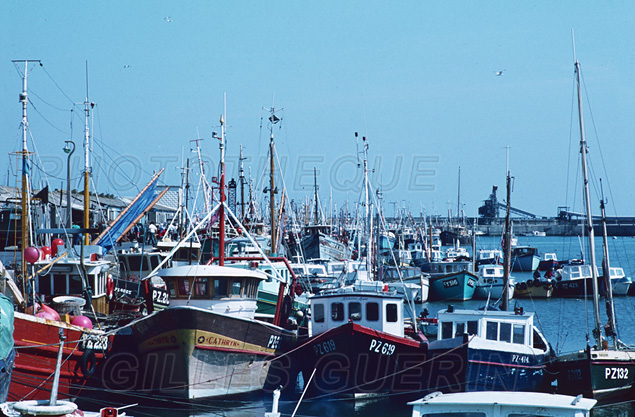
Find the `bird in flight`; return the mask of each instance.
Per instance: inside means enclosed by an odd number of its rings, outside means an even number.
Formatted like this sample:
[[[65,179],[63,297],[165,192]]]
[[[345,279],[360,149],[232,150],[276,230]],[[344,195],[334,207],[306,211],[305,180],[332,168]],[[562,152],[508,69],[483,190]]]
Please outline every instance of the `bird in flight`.
[[[498,76],[502,76],[504,71],[505,70],[501,70],[499,71],[495,71],[495,75]]]
[[[170,22],[172,22],[172,20],[170,16],[166,16],[164,19],[165,21],[169,23]]]

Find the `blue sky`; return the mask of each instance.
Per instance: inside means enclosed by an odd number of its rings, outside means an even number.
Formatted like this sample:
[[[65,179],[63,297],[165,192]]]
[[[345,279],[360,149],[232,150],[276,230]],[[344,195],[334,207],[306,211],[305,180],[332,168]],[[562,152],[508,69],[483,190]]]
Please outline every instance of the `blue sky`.
[[[313,168],[317,167],[321,198],[326,203],[331,195],[338,206],[359,197],[355,132],[368,138],[373,186],[383,185],[385,211],[391,216],[395,206],[406,206],[415,214],[456,212],[458,172],[461,168],[461,206],[472,217],[495,183],[504,197],[506,146],[510,146],[509,163],[515,182],[511,205],[537,214],[554,216],[558,206],[568,205],[581,211],[579,182],[576,178],[579,137],[575,115],[571,29],[575,30],[577,55],[583,68],[585,119],[594,175],[610,185],[608,214],[633,215],[632,168],[635,95],[634,74],[635,6],[630,2],[399,1],[395,2],[133,1],[56,2],[27,0],[2,2],[0,17],[1,84],[0,117],[3,180],[16,169],[7,154],[20,148],[20,77],[11,59],[40,59],[45,66],[29,73],[31,133],[52,187],[59,188],[65,175],[64,141],[71,138],[80,145],[83,132],[82,106],[73,106],[85,99],[85,61],[89,63],[90,100],[96,103],[92,133],[94,137],[95,179],[101,192],[133,196],[155,170],[165,166],[164,183],[178,185],[182,153],[189,157],[190,140],[201,136],[208,175],[213,176],[218,159],[218,145],[212,137],[227,98],[228,177],[236,176],[236,161],[241,143],[260,196],[263,186],[260,178],[268,143],[265,106],[279,108],[283,123],[273,131],[290,198],[301,201],[312,192]],[[83,164],[77,151],[73,158],[76,171]]]

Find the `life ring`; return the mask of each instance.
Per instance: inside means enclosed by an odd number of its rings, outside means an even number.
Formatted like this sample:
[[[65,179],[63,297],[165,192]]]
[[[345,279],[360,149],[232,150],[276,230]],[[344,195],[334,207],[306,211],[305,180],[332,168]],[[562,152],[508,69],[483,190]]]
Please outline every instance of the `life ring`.
[[[80,359],[80,368],[84,377],[89,378],[94,374],[96,367],[97,363],[97,359],[95,354],[93,350],[90,349],[85,351]]]
[[[114,282],[111,274],[108,274],[107,279],[107,295],[109,300],[112,300],[114,295]]]

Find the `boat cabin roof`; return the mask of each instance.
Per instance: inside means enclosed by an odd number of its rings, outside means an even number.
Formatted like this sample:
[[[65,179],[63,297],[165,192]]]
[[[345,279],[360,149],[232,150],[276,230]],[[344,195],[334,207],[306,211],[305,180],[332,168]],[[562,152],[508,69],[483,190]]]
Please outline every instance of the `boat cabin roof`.
[[[257,280],[266,280],[266,275],[257,270],[227,267],[214,265],[184,265],[182,266],[167,268],[160,271],[156,274],[165,280],[173,278],[190,277],[202,278],[209,277],[217,279],[228,278],[226,279],[249,278]]]
[[[596,404],[597,400],[565,395],[529,392],[506,391],[502,392],[491,391],[487,392],[471,392],[447,394],[433,393],[421,399],[407,403],[413,406],[413,417],[418,417],[440,415],[452,417],[456,416],[495,417],[519,416],[558,417],[584,417],[590,415],[590,410]]]
[[[310,336],[316,335],[346,323],[351,322],[379,331],[402,337],[404,336],[403,300],[402,296],[372,292],[355,291],[351,288],[344,290],[339,290],[312,296],[309,300],[311,308]]]

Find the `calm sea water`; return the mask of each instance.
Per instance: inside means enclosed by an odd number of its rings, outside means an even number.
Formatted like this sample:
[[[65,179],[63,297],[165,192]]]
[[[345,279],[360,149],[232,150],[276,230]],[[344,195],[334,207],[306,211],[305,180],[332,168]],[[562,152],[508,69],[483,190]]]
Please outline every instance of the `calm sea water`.
[[[593,313],[591,303],[585,300],[552,298],[545,300],[512,300],[510,306],[517,304],[527,311],[535,312],[543,333],[557,352],[568,352],[585,348]],[[229,417],[262,416],[271,410],[271,394],[259,394],[230,401],[208,401],[195,404],[171,401],[164,398],[141,398],[133,394],[126,396],[118,394],[104,397],[104,401],[126,404],[137,402],[141,404],[128,410],[128,414],[136,416],[169,416],[174,417],[197,416],[225,416]],[[384,399],[353,404],[349,401],[302,401],[296,412],[295,416],[361,416],[368,417],[391,416],[410,416],[412,411],[403,401],[396,399]],[[519,245],[529,245],[537,247],[541,254],[547,252],[557,253],[558,259],[581,258],[588,245],[586,241],[573,237],[519,237]],[[635,237],[619,237],[609,240],[611,266],[621,266],[631,278],[635,271]],[[627,344],[635,344],[635,297],[616,297],[615,307],[620,338]],[[594,409],[593,416],[635,416],[635,409],[631,403]],[[298,403],[298,398],[280,400],[279,410],[284,417],[292,415]],[[476,248],[500,248],[500,238],[487,237],[477,240]],[[423,303],[416,307],[417,314],[425,307],[434,316],[439,309],[447,308],[447,303]],[[452,302],[458,308],[478,308],[484,305],[483,301]],[[79,405],[87,410],[95,410],[102,406],[102,400],[92,399]],[[596,238],[596,264],[600,264],[602,257],[602,239]],[[525,274],[513,273],[518,281],[531,277],[531,273]],[[603,313],[604,322],[607,316]],[[601,310],[604,304],[600,302]]]

